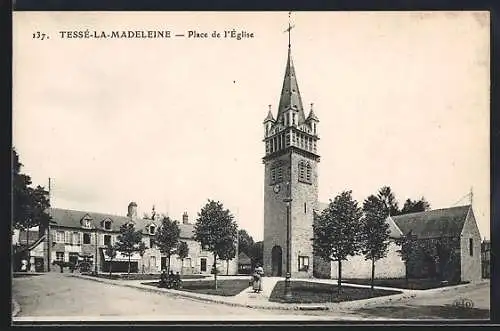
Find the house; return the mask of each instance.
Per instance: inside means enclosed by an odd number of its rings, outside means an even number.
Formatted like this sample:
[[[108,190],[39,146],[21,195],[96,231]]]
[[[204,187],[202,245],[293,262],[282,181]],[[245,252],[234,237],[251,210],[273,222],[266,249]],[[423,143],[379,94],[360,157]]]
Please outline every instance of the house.
[[[240,252],[238,256],[238,274],[250,274],[252,271],[252,265],[251,260],[244,252]]]
[[[485,238],[481,244],[481,256],[482,274],[482,278],[490,278],[491,274],[491,265],[490,260],[491,244],[490,240],[487,240]]]
[[[408,266],[408,278],[422,278],[439,277],[445,280],[476,281],[481,279],[481,238],[471,204],[416,213],[387,217],[390,234],[390,243],[387,256],[377,261],[375,265],[375,278],[405,278],[406,267],[398,252],[402,248],[397,243],[397,239],[405,235],[411,234],[417,238],[418,246],[422,247],[421,252]],[[365,261],[363,256],[355,256],[350,258],[342,264],[342,272],[343,278],[371,278],[371,261]],[[336,278],[338,271],[337,263],[331,262],[331,277]]]
[[[39,272],[44,272],[44,266],[43,243],[46,238],[44,235],[40,236],[40,231],[31,229],[27,231],[23,230],[15,230],[14,233],[12,243],[13,247],[12,254],[13,271],[20,271],[21,267],[21,261],[24,260],[28,261],[28,266],[30,271]]]
[[[137,205],[134,201],[128,205],[127,216],[122,216],[102,213],[55,208],[50,209],[52,224],[50,228],[41,229],[45,239],[38,244],[44,258],[44,264],[56,261],[68,262],[87,261],[92,265],[92,271],[97,264],[97,271],[109,271],[110,263],[113,272],[128,272],[129,257],[118,253],[112,261],[104,252],[108,244],[112,245],[117,241],[121,225],[128,223],[133,223],[136,230],[142,230],[142,241],[147,248],[143,254],[135,253],[130,257],[131,267],[131,272],[158,273],[167,268],[168,258],[155,246],[154,239],[155,235],[161,224],[161,218],[153,212],[153,217],[147,218],[137,218]],[[193,238],[194,224],[189,222],[188,213],[183,213],[182,222],[178,224],[180,231],[180,240],[187,242],[189,249],[188,257],[181,261],[176,254],[170,257],[170,270],[181,272],[185,274],[210,274],[213,263],[213,254],[203,248]],[[219,261],[217,266],[220,271],[229,270],[229,274],[236,274],[238,267],[237,259],[232,259],[227,266],[226,261]]]

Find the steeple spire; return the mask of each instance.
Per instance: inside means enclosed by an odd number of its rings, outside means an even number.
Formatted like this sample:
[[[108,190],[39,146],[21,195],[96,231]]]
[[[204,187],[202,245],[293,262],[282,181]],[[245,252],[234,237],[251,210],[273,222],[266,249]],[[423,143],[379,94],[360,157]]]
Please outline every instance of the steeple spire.
[[[298,85],[294,67],[291,52],[291,30],[295,26],[291,24],[290,11],[289,16],[288,28],[283,32],[288,32],[288,55],[284,78],[277,115],[277,122],[282,122],[285,111],[292,109],[293,113],[292,122],[294,118],[297,126],[305,121],[305,117],[301,98]]]

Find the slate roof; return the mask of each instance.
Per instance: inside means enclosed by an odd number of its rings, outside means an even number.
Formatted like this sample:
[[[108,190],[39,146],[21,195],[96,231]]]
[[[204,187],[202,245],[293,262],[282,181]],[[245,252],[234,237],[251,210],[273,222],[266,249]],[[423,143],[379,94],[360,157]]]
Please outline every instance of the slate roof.
[[[396,216],[390,216],[403,233],[406,234],[412,231],[412,233],[417,235],[417,237],[422,239],[429,238],[436,238],[442,236],[460,236],[469,210],[471,207],[470,205],[460,206],[415,213]]]
[[[122,225],[130,221],[129,217],[103,213],[82,211],[56,208],[51,208],[51,215],[54,222],[54,226],[68,227],[69,228],[85,229],[81,223],[82,219],[87,215],[92,219],[92,226],[97,226],[97,229],[104,230],[104,220],[109,219],[112,221],[111,226],[111,231],[116,231],[117,233]],[[161,225],[161,220],[155,220],[139,218],[135,218],[133,221],[137,230],[143,230],[143,233],[149,233],[146,231],[148,226],[153,224],[157,226]],[[194,228],[194,224],[185,224],[179,223],[180,233],[180,239],[192,239]]]
[[[294,67],[290,48],[288,48],[288,54],[286,67],[285,72],[279,104],[277,117],[276,120],[280,122],[286,109],[290,107],[294,108],[298,113],[297,124],[302,124],[305,120],[305,118],[302,101],[300,94]]]
[[[244,252],[240,252],[238,256],[238,263],[241,264],[251,264],[251,260]]]

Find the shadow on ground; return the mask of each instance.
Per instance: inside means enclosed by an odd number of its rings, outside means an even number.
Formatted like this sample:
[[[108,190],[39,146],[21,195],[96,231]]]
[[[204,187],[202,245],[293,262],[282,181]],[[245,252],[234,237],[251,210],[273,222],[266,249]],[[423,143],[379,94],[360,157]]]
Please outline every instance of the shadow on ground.
[[[444,306],[392,306],[384,307],[362,308],[355,311],[366,316],[374,316],[383,318],[400,319],[467,319],[490,320],[490,310],[485,309],[456,307],[449,305]]]

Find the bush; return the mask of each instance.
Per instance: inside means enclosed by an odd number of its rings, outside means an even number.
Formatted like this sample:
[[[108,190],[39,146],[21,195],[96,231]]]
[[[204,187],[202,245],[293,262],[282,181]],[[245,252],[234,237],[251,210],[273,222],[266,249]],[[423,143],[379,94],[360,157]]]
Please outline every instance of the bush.
[[[212,267],[211,272],[211,274],[214,274],[214,269],[218,276],[221,272],[219,269],[220,268],[216,268]]]

